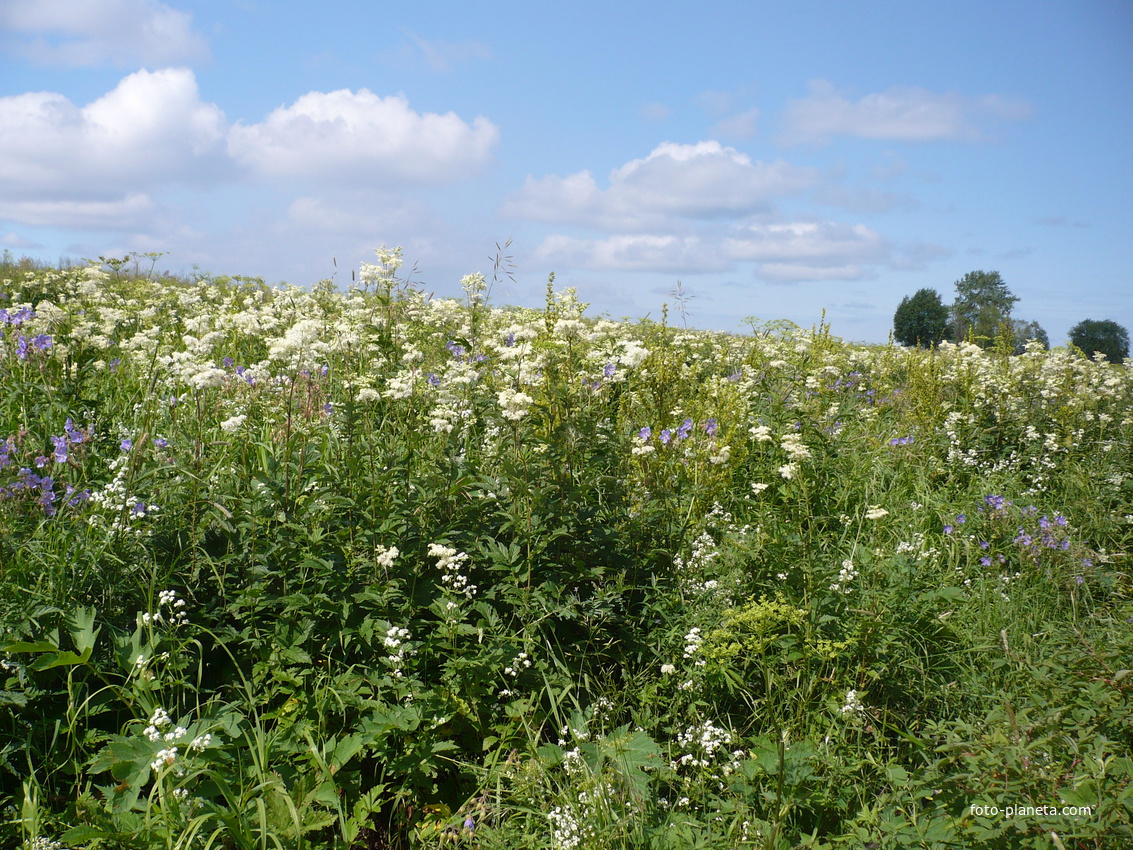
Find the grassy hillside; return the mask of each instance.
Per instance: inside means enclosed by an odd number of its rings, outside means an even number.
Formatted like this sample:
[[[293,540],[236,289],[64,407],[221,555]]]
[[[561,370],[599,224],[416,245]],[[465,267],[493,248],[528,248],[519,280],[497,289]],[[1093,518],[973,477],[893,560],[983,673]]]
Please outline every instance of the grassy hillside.
[[[491,307],[484,277],[464,278],[465,300],[432,300],[397,276],[399,252],[383,252],[353,291],[272,289],[253,279],[177,280],[97,266],[57,269],[4,267],[0,282],[0,785],[4,842],[29,847],[179,848],[1114,847],[1133,841],[1133,621],[1129,554],[1133,538],[1133,368],[1035,349],[1015,358],[965,346],[929,351],[847,345],[827,330],[768,324],[747,337],[589,318],[574,292],[549,289],[544,310]]]

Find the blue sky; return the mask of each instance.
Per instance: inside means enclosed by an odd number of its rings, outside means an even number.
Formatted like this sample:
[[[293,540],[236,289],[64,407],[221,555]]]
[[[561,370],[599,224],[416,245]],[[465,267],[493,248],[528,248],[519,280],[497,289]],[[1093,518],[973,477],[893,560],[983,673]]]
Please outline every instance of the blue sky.
[[[1111,319],[1133,329],[1133,9],[1128,0],[1056,2],[692,2],[530,4],[495,2],[266,2],[262,0],[0,0],[0,247],[47,261],[161,251],[160,269],[251,275],[305,286],[336,273],[339,284],[380,245],[401,246],[419,281],[439,296],[457,295],[462,274],[490,271],[497,244],[510,240],[516,275],[493,290],[494,302],[538,306],[552,270],[558,286],[574,286],[595,315],[656,317],[678,281],[690,296],[688,326],[740,331],[747,316],[813,325],[824,310],[835,334],[855,341],[884,342],[899,299],[927,286],[953,297],[953,283],[970,270],[998,270],[1019,299],[1014,316],[1040,322],[1056,345],[1082,318]]]

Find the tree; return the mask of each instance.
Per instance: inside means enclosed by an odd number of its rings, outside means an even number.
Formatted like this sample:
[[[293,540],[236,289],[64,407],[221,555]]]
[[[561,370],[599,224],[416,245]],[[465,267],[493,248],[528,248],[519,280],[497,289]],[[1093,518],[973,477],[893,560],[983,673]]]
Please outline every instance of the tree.
[[[910,346],[931,347],[948,338],[949,312],[937,290],[924,288],[919,290],[911,297],[907,296],[903,298],[894,315],[893,326],[895,339],[902,345]]]
[[[1128,331],[1122,326],[1111,320],[1103,320],[1099,321],[1087,319],[1077,324],[1069,332],[1069,341],[1091,359],[1095,352],[1102,352],[1110,363],[1121,363],[1129,354],[1130,339]]]
[[[971,333],[983,348],[993,344],[998,326],[1009,318],[1014,305],[1020,299],[1012,294],[998,272],[972,271],[955,283],[956,298],[952,306],[952,315],[954,338],[957,342],[964,340]]]
[[[1044,349],[1049,349],[1049,339],[1047,334],[1037,321],[1025,321],[1016,319],[1011,321],[1012,330],[1015,342],[1013,354],[1020,355],[1024,353],[1027,343],[1033,339],[1037,340]]]

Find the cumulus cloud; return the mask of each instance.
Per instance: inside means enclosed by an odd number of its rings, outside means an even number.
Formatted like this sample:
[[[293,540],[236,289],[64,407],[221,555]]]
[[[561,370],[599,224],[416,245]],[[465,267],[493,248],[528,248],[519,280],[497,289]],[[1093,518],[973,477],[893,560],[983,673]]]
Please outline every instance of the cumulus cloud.
[[[1031,112],[1026,101],[994,95],[972,98],[953,93],[938,93],[917,87],[893,87],[883,92],[870,94],[857,101],[851,101],[826,81],[811,82],[808,97],[790,100],[784,119],[783,141],[787,143],[827,143],[832,137],[842,135],[873,139],[916,142],[946,140],[976,140],[983,137],[982,123],[987,119],[1006,121],[1025,119]]]
[[[691,146],[664,142],[643,159],[635,159],[611,172],[609,189],[601,189],[588,170],[564,177],[527,178],[523,188],[506,199],[500,213],[509,218],[593,227],[605,230],[638,230],[655,228],[674,218],[712,219],[770,211],[775,199],[798,193],[817,182],[817,171],[780,161],[769,163],[752,161],[747,155],[714,141],[703,141]]]
[[[752,224],[739,228],[722,242],[722,253],[734,261],[753,261],[757,263],[756,274],[765,279],[786,282],[810,280],[857,279],[867,275],[866,267],[888,262],[892,249],[888,240],[880,234],[861,224],[851,225],[835,222],[791,222],[772,224]]]
[[[377,182],[400,185],[441,183],[464,177],[485,165],[499,138],[498,128],[483,116],[468,123],[454,113],[417,113],[403,96],[380,97],[365,89],[306,93],[291,105],[276,109],[261,123],[231,127],[227,148],[233,159],[252,172],[267,177],[327,179],[356,183]]]
[[[584,239],[554,234],[545,238],[534,254],[536,261],[552,266],[594,270],[677,272],[691,270],[701,272],[725,270],[730,264],[711,251],[700,237],[693,235],[620,234],[598,239]]]
[[[226,167],[223,146],[227,123],[219,107],[200,100],[193,72],[182,68],[154,72],[142,71],[127,76],[111,92],[81,108],[58,93],[38,92],[0,98],[0,198],[0,216],[23,223],[62,226],[121,226],[132,221],[142,221],[153,212],[148,193],[159,183],[199,184],[215,179]]]
[[[132,66],[140,65],[161,66],[206,59],[209,51],[204,39],[193,29],[191,14],[173,9],[157,0],[3,0],[0,4],[0,28],[8,32],[4,42],[6,49],[33,63],[71,67]]]
[[[0,199],[0,219],[16,221],[29,226],[60,227],[83,229],[133,229],[152,221],[157,205],[148,195],[141,193],[131,193],[122,198],[101,200],[63,199],[48,200],[34,199]]]
[[[672,273],[728,271],[743,263],[754,264],[755,275],[768,281],[783,282],[860,279],[871,276],[876,266],[893,264],[894,250],[888,239],[864,225],[833,222],[788,222],[735,225],[723,234],[710,230],[694,234],[618,234],[597,238],[581,238],[557,234],[546,237],[534,254],[538,262],[563,268],[611,271],[646,271]]]

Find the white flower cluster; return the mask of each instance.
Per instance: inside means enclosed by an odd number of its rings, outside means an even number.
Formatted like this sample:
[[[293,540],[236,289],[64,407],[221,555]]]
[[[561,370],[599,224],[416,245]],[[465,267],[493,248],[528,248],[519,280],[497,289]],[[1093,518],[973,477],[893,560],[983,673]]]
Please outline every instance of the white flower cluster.
[[[129,455],[124,453],[110,462],[109,467],[115,474],[109,483],[101,490],[91,491],[90,502],[100,508],[100,513],[113,519],[109,522],[111,530],[120,531],[128,528],[130,523],[156,513],[160,510],[159,506],[142,502],[127,492],[126,481],[129,474]]]
[[[547,814],[552,826],[552,846],[558,850],[573,850],[578,847],[583,838],[583,831],[572,808],[556,806]]]
[[[732,752],[728,750],[734,739],[729,731],[716,725],[709,719],[702,723],[691,726],[677,735],[677,743],[684,752],[671,762],[671,767],[676,770],[683,766],[695,768],[710,768],[717,765],[722,755],[727,755],[729,760],[724,764],[722,772],[727,775],[734,771],[739,761],[744,755],[742,749]]]
[[[851,560],[847,559],[842,562],[842,566],[837,579],[834,583],[830,585],[830,590],[844,594],[850,593],[853,579],[857,577],[858,573]]]
[[[183,740],[189,732],[185,727],[174,724],[167,711],[161,707],[157,707],[142,734],[148,740],[153,743],[163,743],[168,745],[158,751],[150,765],[152,770],[156,771],[166,766],[172,766],[177,775],[183,775],[185,771],[184,765],[178,762],[181,747],[176,743]],[[206,733],[195,738],[187,745],[187,751],[200,752],[206,749],[212,742],[212,734]]]
[[[154,624],[159,625],[168,624],[175,627],[188,624],[189,620],[186,610],[187,603],[172,590],[164,590],[159,593],[157,611],[153,613],[147,612],[141,614],[141,620],[143,624],[148,625]]]
[[[840,710],[842,714],[859,714],[864,713],[865,709],[856,690],[850,688],[846,695],[844,704]]]
[[[506,676],[515,677],[524,669],[532,667],[532,662],[527,652],[520,652],[503,671]]]
[[[378,566],[388,569],[392,567],[395,560],[400,554],[399,549],[395,546],[390,547],[378,546],[375,555],[375,560]]]
[[[459,552],[453,548],[433,543],[428,546],[428,556],[437,558],[437,568],[443,572],[441,580],[444,589],[462,595],[469,599],[473,598],[477,591],[477,586],[470,583],[468,577],[461,572],[462,564],[468,560],[468,554]]]
[[[408,629],[396,627],[391,627],[386,632],[383,642],[388,651],[387,659],[393,670],[394,678],[400,678],[404,677],[403,666],[406,658],[417,653],[407,643],[412,638]]]
[[[221,430],[229,434],[237,432],[241,429],[247,418],[246,414],[240,414],[229,418],[220,423]]]
[[[510,388],[507,388],[498,392],[498,401],[501,408],[503,417],[508,420],[517,422],[526,416],[534,400],[530,395]]]
[[[694,658],[699,653],[703,640],[701,629],[697,627],[694,627],[684,636],[685,644],[683,656],[686,660]],[[705,659],[696,659],[695,665],[699,667],[705,666]]]

